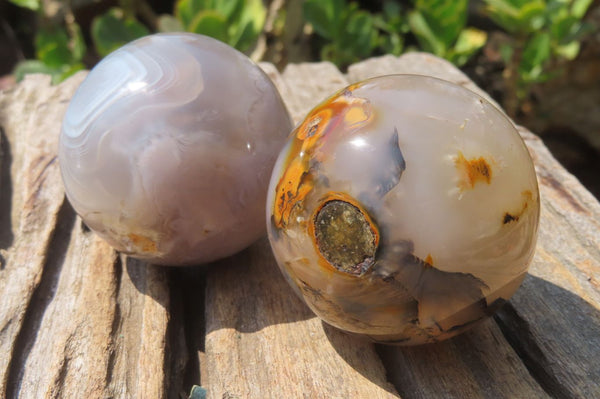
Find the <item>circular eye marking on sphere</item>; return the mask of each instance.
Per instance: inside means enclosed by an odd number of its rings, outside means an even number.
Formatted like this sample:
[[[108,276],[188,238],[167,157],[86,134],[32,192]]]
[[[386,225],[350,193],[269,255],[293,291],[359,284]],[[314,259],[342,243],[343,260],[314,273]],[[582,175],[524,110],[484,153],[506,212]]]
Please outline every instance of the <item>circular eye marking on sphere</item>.
[[[363,275],[374,264],[379,238],[377,228],[371,220],[357,205],[341,199],[332,199],[324,202],[322,206],[318,209],[314,218],[314,235],[317,248],[326,261],[338,270],[347,273],[358,276]]]

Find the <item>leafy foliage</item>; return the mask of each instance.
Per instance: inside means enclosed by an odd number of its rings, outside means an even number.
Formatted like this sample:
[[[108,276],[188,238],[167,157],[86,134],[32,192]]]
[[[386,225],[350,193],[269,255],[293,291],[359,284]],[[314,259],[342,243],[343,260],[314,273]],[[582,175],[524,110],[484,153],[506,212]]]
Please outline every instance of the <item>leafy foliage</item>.
[[[256,41],[264,26],[266,15],[266,10],[261,0],[176,0],[174,15],[163,15],[156,17],[146,1],[118,0],[119,7],[114,7],[93,19],[90,31],[94,52],[102,58],[130,41],[151,33],[149,26],[163,32],[188,31],[211,36],[243,51],[249,49]],[[14,4],[37,13],[40,28],[35,35],[35,60],[27,60],[18,64],[14,71],[18,81],[29,73],[43,73],[50,74],[54,83],[60,82],[77,71],[85,68],[83,60],[87,50],[81,31],[75,19],[69,2],[61,3],[60,17],[46,15],[41,0],[9,0]],[[136,19],[143,13],[145,24]],[[88,4],[90,0],[83,0],[76,4]]]
[[[575,58],[579,52],[581,38],[592,29],[583,22],[583,17],[593,0],[485,0],[487,15],[510,35],[508,42],[500,49],[506,66],[505,75],[510,99],[513,103],[504,104],[510,114],[514,114],[519,102],[528,95],[531,85],[545,81],[556,75],[561,63]]]
[[[51,75],[53,83],[62,81],[76,72],[85,68],[82,59],[85,54],[86,48],[84,40],[78,25],[74,23],[70,26],[71,30],[71,36],[64,27],[52,26],[40,29],[37,33],[35,39],[36,60],[28,60],[21,63],[16,67],[15,74],[18,80],[22,79],[26,73],[43,73]]]
[[[59,82],[84,67],[83,60],[95,55],[102,57],[126,43],[155,31],[166,32],[189,31],[214,37],[242,51],[250,50],[264,28],[267,12],[262,0],[175,0],[173,14],[155,15],[146,0],[117,0],[117,6],[94,18],[90,28],[91,46],[87,48],[71,7],[90,3],[94,0],[79,0],[75,2],[60,2],[62,10],[58,17],[46,15],[46,4],[40,0],[9,0],[14,4],[37,13],[39,27],[35,37],[35,60],[27,60],[18,65],[15,72],[20,79],[25,73],[38,72],[51,74],[54,82]],[[430,52],[446,59],[459,66],[464,65],[486,42],[488,34],[467,25],[469,0],[416,0],[401,2],[394,0],[382,0],[376,4],[377,12],[361,9],[358,3],[347,0],[307,0],[302,3],[303,17],[313,28],[321,58],[332,61],[341,68],[370,56],[384,54],[398,55],[418,44],[417,49]],[[508,40],[500,50],[506,65],[505,75],[510,97],[521,98],[526,96],[531,85],[554,77],[558,66],[562,62],[574,59],[579,52],[581,38],[592,29],[582,21],[593,0],[484,0],[485,8],[482,14],[508,33]]]
[[[266,11],[261,0],[178,0],[175,5],[175,17],[176,21],[171,18],[163,18],[163,23],[159,25],[164,31],[184,30],[213,37],[226,43],[242,51],[247,50],[257,39],[263,27],[266,16]]]
[[[27,8],[36,11],[40,9],[41,1],[42,0],[10,0],[12,3],[20,7]]]
[[[149,30],[134,18],[125,16],[124,12],[118,8],[112,8],[104,14],[95,18],[91,27],[91,35],[97,51],[99,55],[104,56],[133,40],[149,34]]]
[[[405,14],[397,1],[384,1],[381,13],[373,14],[359,8],[356,3],[347,3],[343,0],[307,0],[304,4],[304,17],[312,26],[314,30],[325,42],[321,51],[322,58],[330,60],[341,67],[369,56],[383,53],[399,55],[404,49],[404,36],[410,31],[414,35],[422,50],[430,52],[447,59],[461,66],[486,43],[487,36],[485,32],[472,28],[465,28],[466,24],[468,0],[451,1],[447,0],[416,0],[412,10]]]
[[[403,40],[401,34],[405,29],[406,24],[400,13],[401,10],[397,3],[389,1],[384,2],[384,12],[380,14],[372,14],[359,8],[355,2],[347,4],[345,0],[305,0],[303,8],[304,17],[312,26],[315,32],[326,41],[321,50],[321,58],[332,61],[339,66],[343,67],[378,52],[385,53],[400,54],[403,48]]]
[[[547,62],[554,57],[572,60],[578,55],[581,36],[591,29],[581,21],[590,4],[592,0],[486,0],[488,16],[508,32],[513,34],[514,39],[503,52],[506,63],[510,63],[513,56],[517,53],[518,69],[519,73],[522,77],[522,83],[529,83],[543,81],[549,77],[545,72]]]
[[[417,0],[413,11],[409,12],[409,22],[411,30],[416,37],[422,49],[447,59],[459,66],[467,62],[469,58],[485,44],[487,37],[486,33],[474,28],[466,28],[468,0],[449,1],[445,0]]]
[[[380,36],[379,45],[385,54],[399,55],[402,53],[404,46],[404,40],[403,36],[408,30],[408,25],[402,15],[402,9],[398,3],[394,1],[383,1],[382,14],[374,16],[375,27],[380,30]]]
[[[510,33],[519,34],[532,32],[542,27],[543,23],[543,16],[545,9],[545,0],[484,0],[487,5],[487,13],[490,18]]]

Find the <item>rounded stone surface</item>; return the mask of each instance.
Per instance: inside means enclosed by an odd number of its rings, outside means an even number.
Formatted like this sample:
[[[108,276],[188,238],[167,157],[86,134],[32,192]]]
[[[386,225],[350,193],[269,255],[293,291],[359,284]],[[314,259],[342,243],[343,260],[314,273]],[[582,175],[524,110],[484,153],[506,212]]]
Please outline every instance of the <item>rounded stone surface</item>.
[[[268,181],[276,157],[292,127],[289,115],[274,85],[262,70],[243,54],[216,40],[200,35],[180,33],[152,35],[135,41],[110,54],[91,71],[74,95],[63,121],[59,147],[60,166],[68,199],[87,225],[119,250],[154,263],[176,265],[208,262],[234,253],[246,247],[264,233],[263,215]]]
[[[366,335],[379,342],[411,345],[438,341],[455,335],[489,315],[512,295],[523,279],[534,254],[539,216],[539,195],[534,167],[526,146],[509,119],[490,103],[467,89],[435,78],[412,75],[392,75],[372,79],[349,86],[317,106],[295,130],[280,154],[272,175],[267,199],[267,222],[270,242],[277,261],[287,280],[313,311],[326,322],[343,330]]]

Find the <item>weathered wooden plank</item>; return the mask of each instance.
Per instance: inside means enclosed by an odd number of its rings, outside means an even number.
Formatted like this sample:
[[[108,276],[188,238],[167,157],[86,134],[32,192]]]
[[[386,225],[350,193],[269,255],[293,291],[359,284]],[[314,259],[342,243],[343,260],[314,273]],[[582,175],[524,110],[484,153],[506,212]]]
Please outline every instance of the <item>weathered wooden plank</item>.
[[[501,311],[496,318],[511,343],[524,360],[531,372],[547,391],[555,397],[600,397],[600,286],[598,279],[600,272],[600,204],[576,179],[562,168],[539,139],[525,139],[535,161],[540,187],[542,209],[537,252],[527,278],[508,306]]]
[[[11,393],[24,397],[57,397],[63,394],[76,392],[89,397],[98,396],[102,391],[108,368],[109,333],[114,315],[115,278],[105,260],[114,260],[115,255],[113,251],[89,233],[88,237],[78,236],[73,229],[75,220],[73,212],[65,205],[59,216],[53,248],[49,250],[50,262],[45,263],[42,279],[27,310],[33,314],[22,330],[27,337],[17,357],[19,366],[13,370],[20,374],[11,377]],[[89,259],[97,259],[93,272],[84,277]],[[83,310],[87,314],[85,319],[76,315]],[[82,378],[87,380],[86,386],[78,386]],[[40,372],[40,364],[45,364],[45,372]],[[82,358],[80,354],[86,353],[90,357]],[[104,291],[98,292],[98,286]],[[90,346],[99,348],[90,350]]]
[[[505,348],[506,342],[498,333],[498,328],[489,322],[486,326],[499,341],[505,354],[496,353],[491,346],[483,347],[481,352],[457,351],[457,363],[476,356],[493,367],[494,376],[487,373],[479,373],[478,383],[490,387],[514,386],[529,378],[525,371],[523,364],[544,390],[553,397],[600,397],[600,286],[596,277],[600,271],[600,203],[555,160],[540,139],[525,129],[519,128],[535,163],[540,186],[541,204],[541,219],[537,251],[528,276],[509,304],[501,310],[496,318],[505,336],[522,360],[518,359]],[[359,63],[349,68],[349,76],[352,81],[362,80],[379,74],[404,73],[428,74],[463,85],[489,99],[488,95],[481,91],[451,64],[430,55],[414,53],[397,58],[388,56]],[[434,347],[410,349],[396,349],[392,364],[406,363],[406,368],[395,372],[395,379],[404,382],[405,370],[415,368],[414,352],[427,353],[441,350]],[[414,397],[429,397],[445,389],[434,384],[431,390],[422,392]],[[457,346],[466,338],[462,337],[447,343]],[[472,347],[479,346],[484,336],[472,341]],[[471,394],[463,392],[457,397],[468,397],[479,391],[478,387]],[[431,369],[421,377],[431,378]],[[464,373],[474,372],[470,366]]]
[[[265,238],[239,255],[203,269],[164,269],[122,257],[84,227],[64,199],[56,158],[57,133],[67,102],[84,75],[78,75],[59,86],[51,87],[47,78],[37,76],[0,95],[0,343],[0,397],[176,397],[199,381],[198,370],[202,371],[202,383],[213,397],[398,397],[408,398],[465,397],[600,397],[600,283],[600,204],[553,159],[538,137],[521,129],[536,164],[542,196],[542,217],[538,250],[528,278],[509,304],[492,318],[464,335],[436,345],[413,348],[377,346],[324,325],[291,292],[275,264]],[[277,84],[296,122],[319,101],[348,83],[331,63],[290,65],[282,77],[270,65],[263,66]],[[387,56],[350,67],[347,80],[354,81],[371,76],[392,73],[425,73],[451,80],[477,91],[468,79],[448,63],[428,55],[412,54],[398,58]],[[201,305],[205,271],[207,275],[205,309]]]
[[[56,142],[56,135],[47,134],[57,127],[51,116],[64,108],[54,90],[43,92],[37,90],[38,84],[49,85],[49,78],[40,80],[29,80],[16,87],[11,93],[0,94],[0,125],[10,148],[10,160],[2,162],[4,167],[10,168],[10,173],[5,174],[2,183],[2,197],[10,197],[10,211],[2,211],[3,219],[0,223],[6,237],[11,237],[3,243],[3,261],[0,277],[0,295],[2,302],[0,309],[0,353],[6,354],[0,357],[0,397],[5,397],[10,383],[9,377],[19,374],[20,353],[26,345],[24,325],[31,324],[31,318],[36,316],[30,306],[33,295],[40,283],[45,263],[54,261],[49,259],[48,250],[56,231],[58,213],[64,202],[60,178],[56,163],[56,152],[53,146]],[[63,98],[68,101],[68,95]]]
[[[425,346],[403,348],[379,346],[378,350],[387,368],[389,377],[403,398],[547,398],[548,396],[528,373],[520,360],[508,344],[493,320],[486,320],[480,325],[448,341]]]
[[[202,383],[208,390],[210,397],[219,398],[317,398],[381,398],[397,396],[393,386],[386,381],[384,368],[371,343],[342,333],[323,324],[295,295],[283,278],[272,256],[268,242],[265,238],[241,254],[211,267],[207,276],[206,309],[205,373],[202,377]],[[283,82],[272,67],[263,65],[278,86],[296,122],[303,114],[329,94],[344,87],[348,82],[331,63],[290,65],[283,75]]]
[[[104,242],[84,227],[65,199],[56,156],[60,123],[68,102],[84,75],[80,74],[59,86],[51,87],[48,77],[36,76],[29,77],[13,91],[0,94],[0,123],[10,150],[10,159],[3,158],[2,166],[10,168],[10,174],[2,174],[2,196],[10,196],[11,207],[2,211],[0,225],[3,231],[2,251],[3,263],[0,272],[0,295],[3,299],[0,311],[0,351],[6,355],[0,357],[0,397],[166,397],[168,371],[165,367],[169,297],[166,274],[163,269],[120,257]]]
[[[206,375],[202,375],[202,383],[212,398],[379,398],[396,397],[394,387],[385,380],[385,371],[371,343],[362,341],[323,325],[290,289],[280,273],[270,252],[268,242],[265,238],[237,256],[213,266],[208,273],[206,299]]]

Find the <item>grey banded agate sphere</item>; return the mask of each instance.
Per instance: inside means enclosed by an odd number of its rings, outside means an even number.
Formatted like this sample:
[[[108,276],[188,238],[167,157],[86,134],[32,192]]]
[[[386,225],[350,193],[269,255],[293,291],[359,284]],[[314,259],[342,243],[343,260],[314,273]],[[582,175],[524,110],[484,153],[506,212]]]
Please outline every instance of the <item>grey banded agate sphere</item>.
[[[292,127],[289,115],[275,87],[266,74],[243,54],[214,39],[198,34],[154,34],[130,43],[107,56],[90,72],[73,97],[64,118],[59,145],[59,162],[68,199],[85,223],[119,251],[159,264],[179,265],[209,262],[232,254],[242,249],[264,234],[263,214],[268,180],[277,155]]]
[[[267,213],[270,241],[277,261],[286,278],[314,312],[329,324],[350,332],[366,335],[379,342],[408,345],[439,341],[460,333],[489,315],[513,294],[523,279],[534,254],[540,209],[538,187],[533,163],[525,144],[508,118],[485,99],[459,86],[434,78],[410,75],[376,77],[350,86],[318,105],[293,132],[278,159],[270,182]]]

